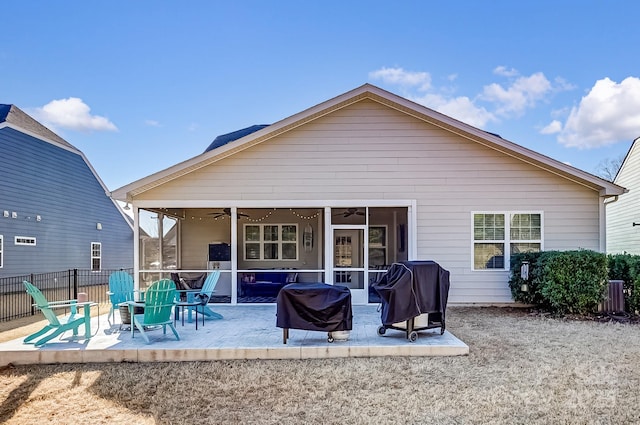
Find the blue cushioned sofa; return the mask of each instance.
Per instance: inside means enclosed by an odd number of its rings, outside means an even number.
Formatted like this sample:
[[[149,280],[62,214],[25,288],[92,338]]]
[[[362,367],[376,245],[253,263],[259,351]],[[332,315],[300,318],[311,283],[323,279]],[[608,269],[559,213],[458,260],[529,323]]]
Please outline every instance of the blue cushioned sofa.
[[[266,269],[261,269],[254,272],[241,273],[240,282],[240,291],[239,295],[242,297],[276,297],[281,288],[290,283],[297,282],[298,273],[293,271],[292,272],[276,271],[271,272]]]

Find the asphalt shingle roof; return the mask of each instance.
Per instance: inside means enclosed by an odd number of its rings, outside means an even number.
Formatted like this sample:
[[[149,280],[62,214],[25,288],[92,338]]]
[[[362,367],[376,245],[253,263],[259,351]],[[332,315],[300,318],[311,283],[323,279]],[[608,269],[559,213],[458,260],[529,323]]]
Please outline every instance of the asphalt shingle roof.
[[[20,128],[28,131],[46,139],[53,141],[73,149],[77,150],[74,146],[69,143],[24,112],[14,105],[10,104],[0,104],[0,123],[6,122]]]
[[[207,152],[222,146],[236,140],[246,136],[262,129],[269,126],[267,125],[254,125],[240,130],[217,136],[204,152]]]

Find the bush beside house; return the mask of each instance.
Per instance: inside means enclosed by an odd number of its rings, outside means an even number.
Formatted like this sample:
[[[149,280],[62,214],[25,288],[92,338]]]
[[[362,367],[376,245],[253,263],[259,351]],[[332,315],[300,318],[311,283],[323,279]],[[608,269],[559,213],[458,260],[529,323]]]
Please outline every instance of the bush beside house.
[[[528,304],[533,304],[540,308],[559,314],[571,313],[576,314],[587,314],[595,311],[606,295],[607,285],[610,275],[608,268],[608,260],[607,255],[588,250],[577,251],[550,251],[538,253],[519,254],[512,257],[511,266],[511,277],[509,283],[514,300]],[[528,276],[522,276],[522,265],[524,261],[529,261],[529,271]]]

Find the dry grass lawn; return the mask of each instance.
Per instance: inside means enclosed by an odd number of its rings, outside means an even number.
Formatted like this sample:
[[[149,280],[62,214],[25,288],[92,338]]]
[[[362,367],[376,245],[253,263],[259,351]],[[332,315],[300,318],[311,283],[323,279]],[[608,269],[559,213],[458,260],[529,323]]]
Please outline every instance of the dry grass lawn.
[[[450,308],[447,328],[470,346],[470,356],[441,358],[374,358],[290,361],[230,361],[183,363],[55,365],[8,367],[0,371],[0,424],[67,424],[73,422],[97,424],[307,424],[640,424],[640,325],[561,320],[529,315],[525,310],[489,308]]]

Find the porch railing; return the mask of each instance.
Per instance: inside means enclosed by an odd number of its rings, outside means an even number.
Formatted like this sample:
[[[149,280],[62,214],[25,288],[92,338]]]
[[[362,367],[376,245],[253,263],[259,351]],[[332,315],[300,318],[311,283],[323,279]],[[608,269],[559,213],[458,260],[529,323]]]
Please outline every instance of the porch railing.
[[[108,280],[111,273],[118,270],[122,270],[132,273],[134,269],[120,269],[93,271],[86,269],[71,269],[65,271],[31,274],[19,276],[0,278],[0,321],[7,321],[40,313],[32,306],[33,300],[26,292],[22,282],[26,280],[38,287],[49,301],[58,301],[77,298],[78,293],[87,293],[89,301],[106,304],[110,301],[107,294],[108,288]]]

